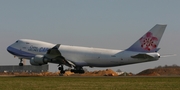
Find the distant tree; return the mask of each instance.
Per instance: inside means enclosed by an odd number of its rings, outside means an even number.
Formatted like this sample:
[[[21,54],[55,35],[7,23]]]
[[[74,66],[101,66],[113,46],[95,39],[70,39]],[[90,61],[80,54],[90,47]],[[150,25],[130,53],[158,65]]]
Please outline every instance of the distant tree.
[[[168,65],[160,66],[155,67],[155,69],[160,68],[179,68],[180,66],[179,66],[175,64],[169,66]]]
[[[180,67],[178,65],[174,64],[171,66],[176,67]]]
[[[168,68],[168,65],[165,65],[164,68]]]
[[[154,67],[157,68],[162,68],[162,66],[156,66],[158,67]]]

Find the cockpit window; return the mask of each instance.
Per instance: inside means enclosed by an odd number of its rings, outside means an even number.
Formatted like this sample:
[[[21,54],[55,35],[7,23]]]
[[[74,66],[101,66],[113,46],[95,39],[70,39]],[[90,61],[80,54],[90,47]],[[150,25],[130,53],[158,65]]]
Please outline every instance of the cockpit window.
[[[27,41],[26,44],[29,44]]]
[[[15,42],[18,43],[18,41]]]

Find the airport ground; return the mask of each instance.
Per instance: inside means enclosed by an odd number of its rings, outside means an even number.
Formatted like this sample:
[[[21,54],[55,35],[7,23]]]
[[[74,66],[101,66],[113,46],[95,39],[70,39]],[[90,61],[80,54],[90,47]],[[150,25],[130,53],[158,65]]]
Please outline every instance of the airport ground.
[[[170,76],[172,77],[165,76],[167,77],[159,76],[150,76],[152,77],[144,76],[129,76],[125,77],[115,76],[116,77],[108,76],[103,76],[89,77],[85,76],[81,77],[77,76],[71,76],[67,77],[63,76],[49,77],[26,77],[6,76],[1,76],[0,79],[0,90],[141,90],[179,90],[180,88],[180,77],[176,76]]]

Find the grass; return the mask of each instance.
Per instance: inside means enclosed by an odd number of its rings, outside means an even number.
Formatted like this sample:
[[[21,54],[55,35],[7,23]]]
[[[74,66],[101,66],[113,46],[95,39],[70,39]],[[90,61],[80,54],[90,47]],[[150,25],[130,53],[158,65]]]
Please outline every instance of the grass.
[[[180,90],[180,77],[0,77],[0,90],[121,90],[141,90],[139,89],[148,90]]]

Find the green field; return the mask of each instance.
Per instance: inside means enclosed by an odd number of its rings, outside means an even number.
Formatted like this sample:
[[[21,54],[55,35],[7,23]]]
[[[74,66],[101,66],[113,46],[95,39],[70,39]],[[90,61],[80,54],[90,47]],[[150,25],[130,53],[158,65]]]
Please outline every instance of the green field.
[[[0,77],[0,90],[141,90],[139,89],[148,90],[180,90],[180,77],[65,77],[61,76],[59,77]]]

